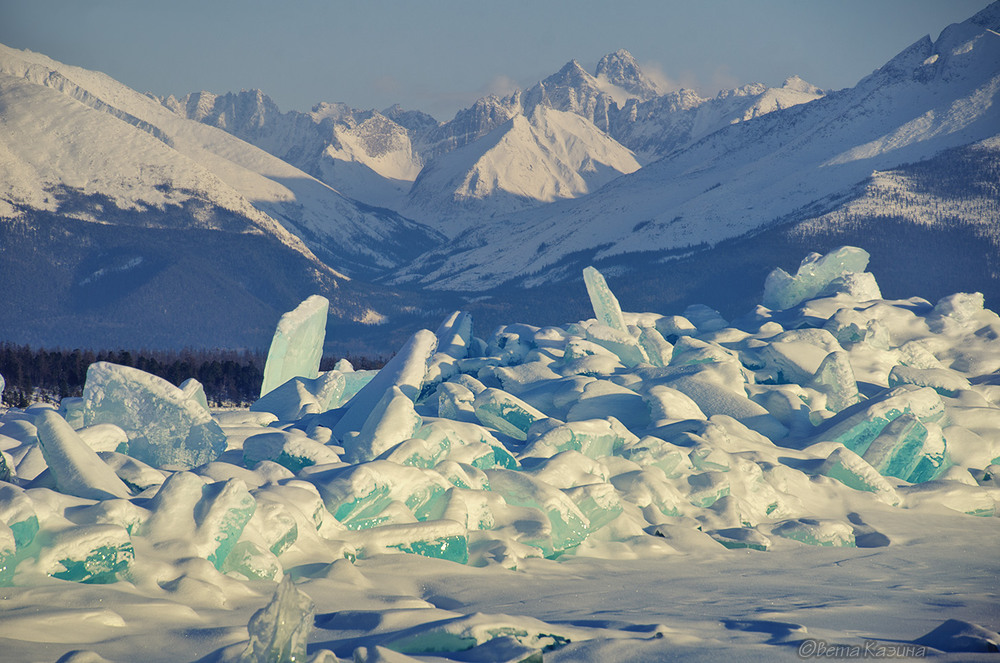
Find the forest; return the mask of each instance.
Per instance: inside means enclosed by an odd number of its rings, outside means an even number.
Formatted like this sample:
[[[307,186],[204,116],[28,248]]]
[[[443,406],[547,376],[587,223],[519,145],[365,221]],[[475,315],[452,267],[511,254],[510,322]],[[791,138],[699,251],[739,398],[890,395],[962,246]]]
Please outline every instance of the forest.
[[[219,349],[188,349],[177,351],[159,351],[34,349],[28,345],[20,345],[3,342],[0,346],[0,373],[6,383],[2,396],[3,406],[23,408],[39,400],[56,403],[62,398],[82,395],[88,367],[95,362],[104,361],[140,369],[178,385],[188,378],[194,378],[202,384],[209,404],[215,407],[247,407],[259,398],[266,356],[262,353]],[[345,357],[358,370],[380,369],[388,359],[384,357],[370,357],[349,356]],[[320,370],[330,370],[341,357],[329,356],[321,360]]]

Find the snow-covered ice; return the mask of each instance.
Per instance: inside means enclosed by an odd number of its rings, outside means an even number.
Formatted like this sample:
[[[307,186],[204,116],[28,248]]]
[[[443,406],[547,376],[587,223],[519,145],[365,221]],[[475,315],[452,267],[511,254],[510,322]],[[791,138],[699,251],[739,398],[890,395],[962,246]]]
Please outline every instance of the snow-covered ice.
[[[586,271],[596,318],[548,328],[512,323],[478,338],[469,314],[451,314],[436,333],[419,331],[380,372],[355,372],[346,361],[321,374],[302,363],[248,411],[208,411],[197,382],[177,387],[133,369],[102,363],[92,366],[83,398],[0,415],[0,651],[12,660],[206,661],[513,661],[798,660],[856,647],[967,661],[987,657],[1000,641],[997,547],[1000,543],[1000,318],[973,293],[959,293],[932,304],[922,299],[883,301],[861,250],[848,248],[807,259],[798,275],[767,291],[783,301],[729,322],[707,307],[689,307],[682,315],[623,312],[598,271]],[[271,348],[275,366],[299,351],[291,345]],[[318,323],[298,340],[314,355]]]

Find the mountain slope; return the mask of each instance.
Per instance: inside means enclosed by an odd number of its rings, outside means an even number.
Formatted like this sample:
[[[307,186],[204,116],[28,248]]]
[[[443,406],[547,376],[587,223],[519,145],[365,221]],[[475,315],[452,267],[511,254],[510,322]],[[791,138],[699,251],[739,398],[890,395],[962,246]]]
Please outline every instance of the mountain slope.
[[[997,135],[1000,124],[1000,70],[1000,39],[993,31],[1000,29],[1000,4],[995,4],[968,21],[946,28],[935,43],[926,37],[908,48],[855,87],[803,104],[728,126],[584,198],[490,220],[456,240],[448,249],[433,251],[405,269],[400,280],[412,280],[437,288],[481,289],[535,273],[538,281],[562,275],[561,263],[570,255],[587,253],[595,259],[614,257],[627,264],[627,254],[657,250],[665,252],[721,242],[779,223],[813,217],[826,212],[873,172],[927,159],[947,149],[971,144]]]
[[[105,114],[153,136],[171,150],[200,165],[257,209],[280,223],[304,242],[322,259],[342,272],[373,275],[436,243],[440,239],[427,228],[388,212],[360,208],[331,188],[281,160],[226,133],[198,123],[181,119],[147,96],[139,94],[102,74],[64,65],[37,54],[0,47],[0,72],[35,85],[49,88],[77,101],[85,107]],[[147,191],[153,185],[141,179],[121,191]],[[373,241],[383,242],[385,248],[376,252],[368,248]]]

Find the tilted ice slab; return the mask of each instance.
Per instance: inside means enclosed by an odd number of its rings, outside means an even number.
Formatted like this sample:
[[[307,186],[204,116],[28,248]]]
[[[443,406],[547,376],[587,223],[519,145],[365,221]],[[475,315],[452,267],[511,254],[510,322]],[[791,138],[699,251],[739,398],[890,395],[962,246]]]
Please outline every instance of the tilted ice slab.
[[[510,323],[479,339],[468,314],[452,313],[436,332],[419,331],[378,374],[357,375],[346,365],[314,378],[294,376],[266,394],[250,412],[208,413],[193,382],[181,389],[137,370],[104,363],[92,365],[83,400],[10,411],[0,418],[0,448],[7,476],[0,479],[0,583],[27,587],[52,580],[132,583],[136,590],[215,610],[272,582],[282,582],[273,602],[249,623],[249,641],[232,644],[232,660],[296,656],[309,636],[309,604],[292,583],[310,575],[323,582],[360,575],[353,563],[404,553],[475,566],[522,569],[536,558],[592,557],[619,560],[668,555],[795,550],[801,547],[903,545],[865,524],[868,517],[904,509],[957,518],[997,515],[1000,468],[1000,319],[973,294],[961,293],[938,302],[874,300],[851,279],[833,277],[794,314],[762,308],[731,323],[706,307],[690,307],[680,315],[621,312],[596,270],[589,270],[588,283],[595,284],[595,318],[552,328]],[[406,657],[429,654],[445,659],[517,660],[594,635],[508,616],[451,614],[422,604],[420,618],[394,611],[396,621],[366,635],[361,656]],[[844,259],[812,260],[839,273]]]
[[[326,298],[319,295],[312,295],[293,310],[282,315],[279,321],[269,349],[265,365],[260,395],[264,396],[269,392],[296,376],[314,380],[318,375],[319,367],[322,356],[329,302]]]

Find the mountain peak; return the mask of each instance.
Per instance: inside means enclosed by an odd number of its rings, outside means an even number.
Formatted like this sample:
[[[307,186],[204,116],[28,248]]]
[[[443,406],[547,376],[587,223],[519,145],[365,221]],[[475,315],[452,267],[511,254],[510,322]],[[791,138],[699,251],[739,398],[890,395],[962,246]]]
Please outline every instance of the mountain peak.
[[[783,89],[811,94],[822,94],[823,90],[809,83],[797,75],[793,75],[785,80],[782,85]]]
[[[565,64],[557,73],[550,76],[542,82],[547,85],[556,84],[572,84],[581,81],[592,82],[593,78],[590,74],[577,60],[573,59]]]
[[[595,77],[621,88],[631,95],[645,101],[659,96],[659,91],[655,83],[643,73],[638,63],[628,50],[620,49],[615,52],[604,56],[598,63]]]

